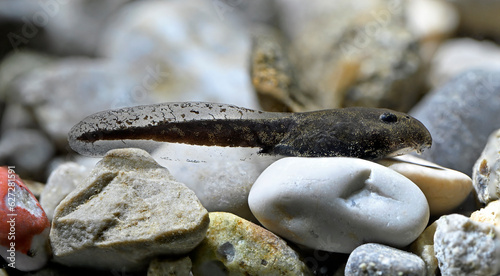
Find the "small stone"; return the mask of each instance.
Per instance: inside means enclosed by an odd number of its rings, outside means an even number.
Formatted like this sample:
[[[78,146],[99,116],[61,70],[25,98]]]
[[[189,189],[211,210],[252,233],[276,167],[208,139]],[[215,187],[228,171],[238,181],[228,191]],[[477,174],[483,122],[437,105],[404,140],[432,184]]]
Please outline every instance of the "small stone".
[[[489,203],[488,203],[486,207],[472,213],[470,219],[477,222],[485,223],[489,223],[495,225],[496,227],[500,227],[500,200],[496,200]]]
[[[193,262],[193,275],[197,276],[230,275],[312,275],[308,268],[299,258],[298,254],[288,246],[286,242],[274,234],[255,224],[229,213],[220,212],[210,213],[210,226],[207,232],[207,236],[203,241],[191,254]]]
[[[54,212],[58,204],[84,180],[89,174],[89,170],[85,167],[72,162],[67,162],[57,167],[50,175],[44,189],[41,194],[40,203],[44,209],[49,220],[52,221]]]
[[[473,184],[479,200],[484,203],[488,203],[492,201],[500,198],[500,129],[490,135],[483,151],[473,167]]]
[[[371,243],[358,246],[350,255],[345,270],[345,276],[368,275],[397,275],[420,276],[424,276],[426,275],[424,262],[417,256],[411,253],[375,243]]]
[[[161,166],[167,167],[176,180],[181,182],[194,191],[202,204],[210,212],[229,212],[251,221],[256,221],[248,206],[248,195],[253,184],[265,168],[279,157],[258,155],[256,149],[248,148],[210,147],[167,143],[151,154]]]
[[[421,79],[420,69],[422,65],[418,51],[418,39],[405,24],[405,13],[406,1],[389,1],[381,0],[364,2],[340,1],[314,1],[305,6],[302,1],[281,0],[276,2],[281,27],[290,39],[290,47],[291,59],[294,63],[301,89],[322,108],[334,108],[342,106],[370,106],[383,107],[399,110],[408,110],[419,98],[419,86]]]
[[[392,169],[408,178],[420,188],[426,197],[429,204],[430,214],[436,216],[448,213],[459,206],[465,200],[472,190],[472,181],[470,177],[463,173],[442,167],[438,165],[411,155],[406,155],[389,159],[378,160],[378,163]]]
[[[22,271],[28,271],[37,270],[45,266],[49,258],[48,240],[50,227],[50,223],[42,208],[34,196],[15,172],[15,168],[11,167],[0,167],[0,221],[0,254],[6,261],[8,267],[15,268]]]
[[[191,258],[187,257],[177,259],[165,258],[157,258],[151,261],[147,272],[147,276],[190,276],[192,265]]]
[[[467,70],[481,68],[491,70],[496,70],[500,69],[500,47],[496,44],[487,40],[480,41],[469,38],[461,38],[457,39],[451,39],[445,42],[440,45],[432,59],[431,63],[431,67],[429,71],[429,82],[433,88],[440,87],[454,77]]]
[[[20,175],[41,179],[40,175],[43,175],[45,167],[54,154],[55,149],[52,143],[41,131],[34,129],[10,129],[2,131],[2,138],[0,141],[0,163],[16,165],[16,170]]]
[[[349,253],[362,243],[375,242],[400,247],[406,246],[416,239],[425,228],[429,218],[429,208],[424,195],[417,186],[401,174],[378,164],[361,159],[336,157],[330,158],[307,158],[291,157],[278,160],[266,169],[255,182],[249,194],[249,206],[255,216],[266,228],[279,235],[294,242],[311,248],[334,252]]]
[[[209,2],[202,0],[190,1],[138,1],[129,3],[107,20],[109,23],[104,29],[98,50],[98,55],[122,62],[131,74],[137,75],[142,81],[143,85],[134,90],[138,97],[144,94],[151,94],[158,102],[191,101],[220,102],[258,109],[258,104],[248,72],[251,43],[249,32],[242,27],[241,18],[235,17],[220,19],[226,12],[219,9],[227,4],[220,2]]]
[[[422,158],[448,168],[460,171],[470,176],[472,167],[480,155],[489,135],[495,130],[500,128],[500,108],[500,71],[476,70],[469,70],[459,75],[443,86],[430,93],[411,110],[410,114],[423,123],[432,135],[433,141],[431,148],[423,152]]]
[[[464,216],[456,214],[442,216],[437,222],[437,226],[434,238],[434,249],[442,276],[453,275],[497,275],[500,271],[500,233],[496,227],[490,224],[475,222]]]
[[[410,251],[415,254],[419,256],[424,262],[426,267],[426,271],[427,271],[426,275],[435,275],[438,267],[438,262],[435,256],[434,249],[434,236],[436,229],[438,223],[434,222],[424,230],[424,231],[410,246]]]
[[[209,222],[208,214],[191,190],[173,179],[167,169],[158,165],[150,155],[140,149],[119,149],[110,151],[96,166],[85,181],[77,186],[56,208],[54,215],[50,237],[55,261],[65,265],[87,267],[99,269],[121,269],[134,270],[145,269],[152,258],[158,255],[180,255],[188,253],[204,239]]]

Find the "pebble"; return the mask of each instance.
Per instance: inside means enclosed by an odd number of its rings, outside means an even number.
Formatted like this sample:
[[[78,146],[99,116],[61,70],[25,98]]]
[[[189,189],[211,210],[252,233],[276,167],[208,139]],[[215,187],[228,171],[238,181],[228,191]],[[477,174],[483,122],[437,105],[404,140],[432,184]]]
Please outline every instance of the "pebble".
[[[438,275],[436,274],[438,267],[438,262],[435,256],[434,249],[434,237],[437,225],[436,221],[426,228],[422,234],[410,245],[409,250],[418,256],[424,261],[426,269],[426,275]]]
[[[453,275],[497,275],[500,271],[500,243],[499,232],[497,228],[491,224],[475,222],[464,216],[457,214],[442,216],[437,222],[437,226],[434,238],[434,251],[439,264],[440,271],[442,276]]]
[[[406,1],[372,1],[361,3],[349,1],[316,1],[305,6],[302,1],[287,1],[283,0],[276,3],[277,9],[280,13],[280,25],[290,39],[290,53],[296,69],[299,84],[306,95],[314,99],[316,104],[322,108],[336,108],[342,106],[368,106],[383,107],[399,110],[408,110],[419,98],[419,85],[422,77],[420,70],[422,65],[418,49],[418,39],[404,23]]]
[[[158,102],[192,101],[218,102],[258,109],[258,102],[252,87],[248,72],[251,43],[249,32],[242,26],[242,22],[228,18],[222,21],[217,12],[218,3],[199,0],[193,1],[142,1],[129,3],[108,20],[98,50],[98,55],[124,63],[124,67],[128,68],[131,74],[139,76],[145,86],[150,88],[148,92]]]
[[[431,92],[410,111],[410,115],[421,121],[429,130],[434,141],[431,148],[423,152],[422,158],[448,168],[460,171],[470,176],[472,172],[472,168],[489,136],[493,131],[500,128],[500,121],[496,119],[500,117],[500,80],[500,71],[477,70],[465,71],[443,86]]]
[[[478,199],[483,203],[487,203],[500,198],[500,128],[490,135],[481,155],[477,160],[473,167],[473,184],[477,194]]]
[[[34,196],[15,172],[15,168],[11,167],[0,167],[0,218],[2,222],[0,225],[0,254],[7,263],[8,267],[15,268],[22,271],[31,271],[40,269],[47,263],[49,256],[48,240],[50,228],[50,223],[45,214],[42,208]]]
[[[178,259],[166,258],[156,258],[152,260],[148,268],[147,276],[190,276],[192,265],[191,259],[188,257],[183,257]]]
[[[90,267],[96,269],[118,269],[135,270],[146,269],[151,258],[161,255],[182,255],[188,253],[202,241],[205,236],[209,221],[208,214],[191,190],[181,183],[175,181],[166,169],[157,164],[152,157],[143,150],[135,149],[111,150],[94,168],[87,179],[65,198],[60,203],[55,210],[50,237],[55,262],[70,266]]]
[[[429,217],[429,208],[424,195],[417,186],[401,174],[378,164],[361,159],[336,157],[332,158],[307,158],[291,157],[278,160],[266,169],[255,182],[249,194],[249,207],[260,223],[273,232],[296,243],[315,249],[343,253],[349,253],[362,243],[375,242],[397,247],[403,247],[415,240],[426,227]]]
[[[445,168],[433,163],[411,155],[403,155],[403,156],[387,159],[379,160],[378,163],[392,169],[408,178],[420,188],[426,197],[429,205],[431,216],[437,216],[449,213],[460,205],[468,196],[472,190],[472,181],[470,177],[463,173]]]
[[[300,260],[299,256],[293,249],[288,246],[286,242],[274,234],[255,224],[232,214],[221,212],[210,213],[210,225],[207,232],[207,236],[199,246],[190,254],[193,262],[193,275],[197,276],[230,275],[312,275],[306,265]]]
[[[441,86],[457,75],[467,70],[480,68],[490,70],[500,70],[500,47],[496,44],[492,42],[475,40],[470,38],[459,38],[457,39],[451,39],[441,44],[435,53],[432,59],[428,77],[430,85],[435,88]]]
[[[18,102],[26,106],[30,107],[41,127],[58,146],[65,149],[67,145],[67,135],[71,127],[90,114],[107,109],[135,105],[151,103],[153,101],[147,94],[137,97],[133,92],[139,81],[125,71],[122,64],[100,59],[80,58],[67,58],[58,62],[53,62],[47,66],[33,70],[16,79],[12,85],[12,92],[17,94]]]
[[[55,209],[60,202],[81,183],[83,182],[85,178],[89,175],[90,171],[85,167],[73,162],[69,162],[62,164],[52,171],[42,192],[40,200],[41,205],[45,211],[49,220],[52,221]]]
[[[210,212],[229,212],[251,221],[256,221],[248,206],[248,195],[253,184],[265,168],[275,161],[278,157],[258,155],[256,149],[244,148],[212,147],[165,143],[162,147],[151,154],[161,166],[167,167],[176,180],[181,182],[194,191],[202,204]]]
[[[496,227],[500,227],[500,200],[496,200],[490,202],[483,208],[472,213],[470,217],[470,219],[477,222],[488,223],[495,225]]]
[[[357,247],[350,255],[345,270],[345,276],[368,275],[396,275],[419,276],[425,276],[426,274],[424,262],[417,256],[411,253],[383,245],[373,243],[369,243]]]
[[[28,177],[40,179],[40,175],[43,175],[45,167],[54,155],[55,151],[54,145],[52,143],[42,132],[36,129],[29,129],[22,128],[18,129],[10,129],[2,131],[2,138],[0,141],[0,163],[15,165],[18,173]]]

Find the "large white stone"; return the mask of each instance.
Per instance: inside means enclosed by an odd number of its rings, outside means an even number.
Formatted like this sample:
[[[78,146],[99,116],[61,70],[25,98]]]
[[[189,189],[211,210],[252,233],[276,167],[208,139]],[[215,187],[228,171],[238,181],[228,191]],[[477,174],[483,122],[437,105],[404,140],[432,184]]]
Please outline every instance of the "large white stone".
[[[355,158],[304,158],[292,157],[279,160],[267,168],[256,181],[249,194],[249,206],[255,216],[266,228],[283,237],[299,244],[326,251],[348,253],[361,244],[368,242],[375,242],[402,248],[415,240],[424,229],[429,219],[429,207],[424,195],[417,186],[401,174],[375,163]]]

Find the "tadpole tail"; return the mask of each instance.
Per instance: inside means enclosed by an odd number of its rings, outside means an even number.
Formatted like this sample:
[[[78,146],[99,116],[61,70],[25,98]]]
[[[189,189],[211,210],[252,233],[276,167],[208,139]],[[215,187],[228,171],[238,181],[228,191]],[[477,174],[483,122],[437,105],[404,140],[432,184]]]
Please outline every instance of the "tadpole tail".
[[[107,151],[117,148],[137,147],[152,152],[163,142],[182,143],[195,145],[241,147],[259,147],[263,152],[276,144],[288,127],[289,114],[257,111],[230,105],[198,102],[185,102],[181,103],[168,103],[130,107],[99,112],[89,116],[74,126],[69,133],[69,141],[70,147],[80,154],[88,156],[103,156]]]

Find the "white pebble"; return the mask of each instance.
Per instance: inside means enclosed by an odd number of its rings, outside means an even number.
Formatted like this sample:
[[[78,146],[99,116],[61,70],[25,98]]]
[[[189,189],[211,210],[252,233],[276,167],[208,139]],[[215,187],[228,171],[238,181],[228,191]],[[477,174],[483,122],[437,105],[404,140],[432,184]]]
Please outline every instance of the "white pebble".
[[[254,215],[266,228],[283,237],[297,243],[311,248],[335,252],[348,253],[363,243],[374,242],[400,247],[406,246],[418,237],[425,227],[429,218],[429,207],[424,195],[417,186],[405,177],[388,168],[369,161],[353,158],[307,158],[291,157],[276,161],[263,172],[252,187],[249,196],[249,206]]]

